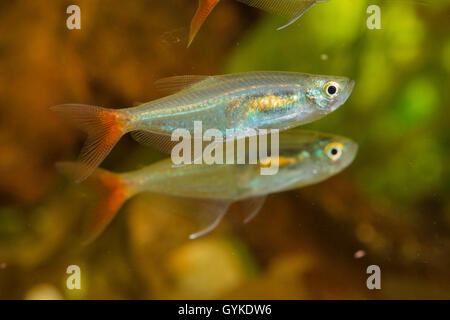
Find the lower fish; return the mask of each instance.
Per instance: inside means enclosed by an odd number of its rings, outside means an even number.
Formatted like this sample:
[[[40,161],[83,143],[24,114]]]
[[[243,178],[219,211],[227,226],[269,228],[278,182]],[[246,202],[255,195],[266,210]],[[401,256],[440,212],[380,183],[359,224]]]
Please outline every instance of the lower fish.
[[[328,2],[330,0],[236,0],[248,5],[254,7],[285,17],[290,21],[287,24],[277,29],[280,30],[292,24],[302,17],[302,15],[314,5],[318,3]],[[191,45],[196,35],[207,18],[214,8],[219,2],[221,0],[199,0],[198,8],[191,22],[188,47]]]
[[[308,131],[291,130],[280,134],[278,156],[274,158],[270,152],[267,157],[259,159],[256,164],[230,165],[225,164],[197,165],[188,165],[180,167],[173,167],[171,159],[166,159],[135,171],[117,174],[98,168],[87,181],[102,190],[103,197],[92,216],[87,232],[87,243],[96,238],[112,220],[124,202],[135,195],[144,192],[149,192],[177,197],[177,204],[182,199],[196,202],[195,214],[202,226],[201,230],[189,236],[191,240],[204,235],[213,230],[219,223],[232,203],[239,202],[244,206],[246,213],[245,223],[252,219],[258,212],[264,203],[266,195],[298,188],[318,183],[340,172],[352,162],[356,155],[358,147],[356,143],[345,137]],[[279,168],[276,175],[261,175],[260,169],[271,165],[275,160]],[[79,166],[75,163],[61,163],[57,165],[62,171],[75,173]]]
[[[225,137],[227,130],[244,131],[249,128],[256,129],[272,129],[285,130],[320,119],[340,107],[349,98],[354,85],[353,81],[345,77],[314,75],[290,72],[250,72],[216,76],[180,76],[167,78],[157,81],[156,86],[161,91],[172,94],[162,98],[130,108],[116,110],[77,104],[56,106],[52,108],[76,123],[80,128],[88,133],[88,138],[81,152],[79,159],[84,168],[76,180],[81,181],[88,177],[103,160],[122,136],[128,132],[132,132],[132,136],[142,144],[153,146],[166,153],[171,153],[171,135],[175,129],[187,129],[192,135],[195,121],[201,122],[203,130],[214,129],[220,130]]]

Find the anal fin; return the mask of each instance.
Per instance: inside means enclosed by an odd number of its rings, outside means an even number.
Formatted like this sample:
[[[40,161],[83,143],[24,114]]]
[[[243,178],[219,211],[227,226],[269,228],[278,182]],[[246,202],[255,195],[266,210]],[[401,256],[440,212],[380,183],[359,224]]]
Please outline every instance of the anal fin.
[[[325,2],[327,1],[315,0],[237,0],[250,6],[255,7],[268,12],[284,17],[290,20],[289,23],[277,29],[280,30],[292,24],[296,21],[308,10],[317,2]]]
[[[170,154],[172,149],[178,142],[176,141],[171,141],[171,136],[169,135],[161,134],[148,131],[138,130],[139,131],[132,131],[131,135],[136,141],[145,146],[153,147],[159,151],[166,154]]]
[[[223,218],[227,212],[231,202],[227,201],[213,200],[204,200],[201,205],[198,206],[196,214],[197,216],[196,218],[200,226],[198,231],[189,235],[189,239],[193,240],[203,236],[209,233],[215,229],[220,223]]]
[[[233,201],[225,199],[213,199],[197,198],[163,195],[159,195],[168,202],[173,202],[170,206],[170,213],[183,217],[190,221],[191,226],[190,229],[195,232],[189,233],[189,239],[193,240],[206,235],[214,230],[219,225]]]
[[[264,204],[266,200],[267,196],[256,196],[258,197],[247,198],[249,199],[240,200],[238,203],[240,209],[243,213],[245,217],[243,220],[245,224],[251,221],[260,211]]]
[[[316,1],[304,1],[309,3],[310,4],[302,8],[292,16],[290,21],[286,24],[276,29],[279,31],[293,24],[303,16],[306,12],[308,10],[314,5]]]

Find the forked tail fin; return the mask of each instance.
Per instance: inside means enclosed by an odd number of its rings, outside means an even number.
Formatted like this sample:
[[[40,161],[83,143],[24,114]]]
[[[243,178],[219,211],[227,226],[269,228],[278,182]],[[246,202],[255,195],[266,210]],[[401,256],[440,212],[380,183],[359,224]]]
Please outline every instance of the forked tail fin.
[[[94,206],[92,211],[88,213],[88,218],[85,224],[85,230],[83,238],[84,244],[88,244],[97,238],[109,224],[113,219],[125,201],[130,198],[133,194],[131,186],[124,181],[120,175],[101,169],[97,169],[85,182],[90,185],[98,200]],[[83,170],[79,163],[73,162],[61,162],[56,165],[59,171],[69,176],[78,175],[80,170]]]
[[[87,105],[68,104],[66,105],[60,105],[52,107],[51,109],[61,114],[73,122],[89,135],[84,145],[79,157],[80,166],[75,177],[76,181],[80,182],[87,178],[99,165],[110,152],[122,135],[126,133],[126,118],[122,112],[118,110],[110,109]]]
[[[191,22],[188,46],[189,47],[203,24],[211,12],[220,0],[199,0],[199,5],[195,14]]]

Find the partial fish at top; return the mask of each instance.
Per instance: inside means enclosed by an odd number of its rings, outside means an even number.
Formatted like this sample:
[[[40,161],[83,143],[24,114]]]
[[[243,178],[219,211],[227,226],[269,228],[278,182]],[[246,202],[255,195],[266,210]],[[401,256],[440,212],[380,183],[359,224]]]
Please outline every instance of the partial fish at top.
[[[328,2],[330,0],[236,0],[251,6],[288,18],[289,19],[289,23],[277,29],[280,30],[292,24],[296,21],[308,10],[315,4],[318,3]],[[199,0],[199,6],[191,22],[188,46],[189,47],[203,24],[211,12],[220,0]]]

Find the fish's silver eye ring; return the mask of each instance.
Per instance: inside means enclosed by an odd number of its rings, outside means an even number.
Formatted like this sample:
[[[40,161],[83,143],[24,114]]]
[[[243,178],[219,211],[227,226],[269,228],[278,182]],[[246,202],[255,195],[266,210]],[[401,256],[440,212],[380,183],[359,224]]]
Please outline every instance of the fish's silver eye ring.
[[[323,87],[323,91],[325,95],[329,98],[333,98],[337,96],[339,92],[339,84],[333,81],[329,81],[331,82],[327,82]]]

